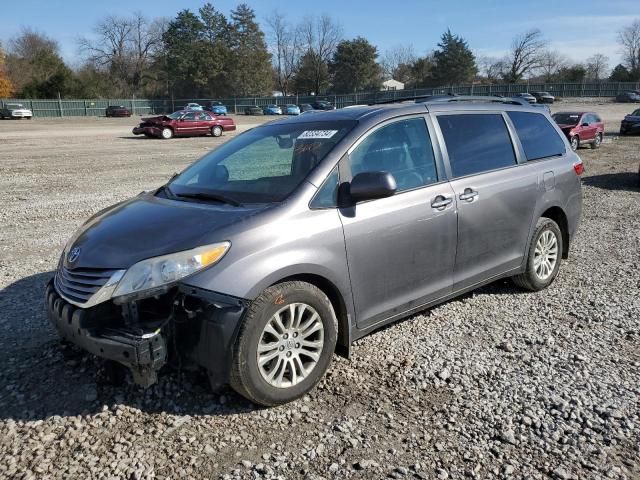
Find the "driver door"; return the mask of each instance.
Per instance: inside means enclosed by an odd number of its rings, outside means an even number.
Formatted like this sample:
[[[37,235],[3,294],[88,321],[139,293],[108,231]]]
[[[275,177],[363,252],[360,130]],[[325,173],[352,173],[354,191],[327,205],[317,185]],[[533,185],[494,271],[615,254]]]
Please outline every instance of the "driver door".
[[[348,155],[348,169],[352,177],[361,172],[374,171],[389,171],[397,182],[397,190],[394,196],[361,202],[339,210],[345,237],[349,271],[356,312],[356,320],[358,328],[366,328],[442,297],[452,291],[457,231],[454,192],[444,176],[440,161],[434,154],[426,120],[422,115],[393,120],[377,126],[355,145]]]
[[[199,112],[192,111],[185,114],[181,119],[176,122],[176,133],[180,135],[190,135],[198,133],[198,125],[197,116]]]

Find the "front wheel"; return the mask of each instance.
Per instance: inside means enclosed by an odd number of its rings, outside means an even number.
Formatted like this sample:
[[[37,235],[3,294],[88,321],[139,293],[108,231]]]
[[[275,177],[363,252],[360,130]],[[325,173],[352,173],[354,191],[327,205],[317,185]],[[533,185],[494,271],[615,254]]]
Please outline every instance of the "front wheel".
[[[173,130],[167,127],[164,127],[161,133],[162,138],[165,139],[171,139],[173,136]]]
[[[593,149],[595,149],[599,148],[602,142],[602,134],[600,133],[598,134],[597,134],[594,140],[591,145],[592,150]]]
[[[309,283],[298,281],[289,281],[267,288],[250,306],[243,319],[233,351],[233,359],[230,377],[231,386],[239,393],[256,404],[272,406],[290,402],[309,392],[322,378],[331,362],[337,339],[337,320],[330,301],[322,291]]]
[[[533,291],[539,291],[549,286],[557,276],[559,270],[563,246],[562,234],[559,227],[556,222],[546,217],[541,217],[538,221],[530,244],[527,256],[525,271],[511,278],[518,287]]]
[[[223,131],[222,127],[218,126],[214,126],[211,130],[211,133],[213,137],[219,137],[222,135]]]
[[[570,138],[570,145],[572,150],[575,151],[579,148],[580,142],[578,137],[577,135]]]

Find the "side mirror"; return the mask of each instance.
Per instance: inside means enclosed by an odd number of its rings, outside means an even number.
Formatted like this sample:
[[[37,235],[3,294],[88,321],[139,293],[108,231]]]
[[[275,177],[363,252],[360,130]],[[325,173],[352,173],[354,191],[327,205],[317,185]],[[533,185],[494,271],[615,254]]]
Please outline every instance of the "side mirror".
[[[391,173],[384,171],[374,171],[370,172],[363,172],[356,175],[351,181],[349,191],[352,200],[356,202],[361,201],[389,197],[395,194],[397,187],[395,179]]]
[[[580,125],[583,127],[588,127],[589,125],[589,123],[588,122],[584,122]]]

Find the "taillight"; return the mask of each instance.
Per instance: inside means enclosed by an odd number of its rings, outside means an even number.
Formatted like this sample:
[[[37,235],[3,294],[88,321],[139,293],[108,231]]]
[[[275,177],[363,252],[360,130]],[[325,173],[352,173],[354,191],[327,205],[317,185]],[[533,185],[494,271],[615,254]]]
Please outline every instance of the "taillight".
[[[581,160],[580,162],[574,163],[573,167],[575,172],[578,176],[582,175],[584,171],[584,166]]]

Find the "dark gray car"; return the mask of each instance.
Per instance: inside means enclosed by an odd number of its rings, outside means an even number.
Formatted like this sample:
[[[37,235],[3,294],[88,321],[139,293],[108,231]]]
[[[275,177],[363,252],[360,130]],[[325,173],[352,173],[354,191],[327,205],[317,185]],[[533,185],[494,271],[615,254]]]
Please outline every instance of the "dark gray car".
[[[582,163],[548,114],[536,108],[492,101],[464,102],[457,99],[358,107],[278,120],[248,131],[218,147],[155,192],[147,192],[96,214],[69,240],[46,295],[50,319],[63,337],[99,356],[129,367],[137,383],[151,385],[162,365],[191,362],[205,368],[214,387],[226,383],[257,404],[273,405],[291,401],[309,391],[322,378],[335,352],[348,356],[351,342],[384,325],[501,278],[510,277],[523,289],[542,290],[555,279],[562,259],[566,259],[579,222],[582,202],[580,178]]]

